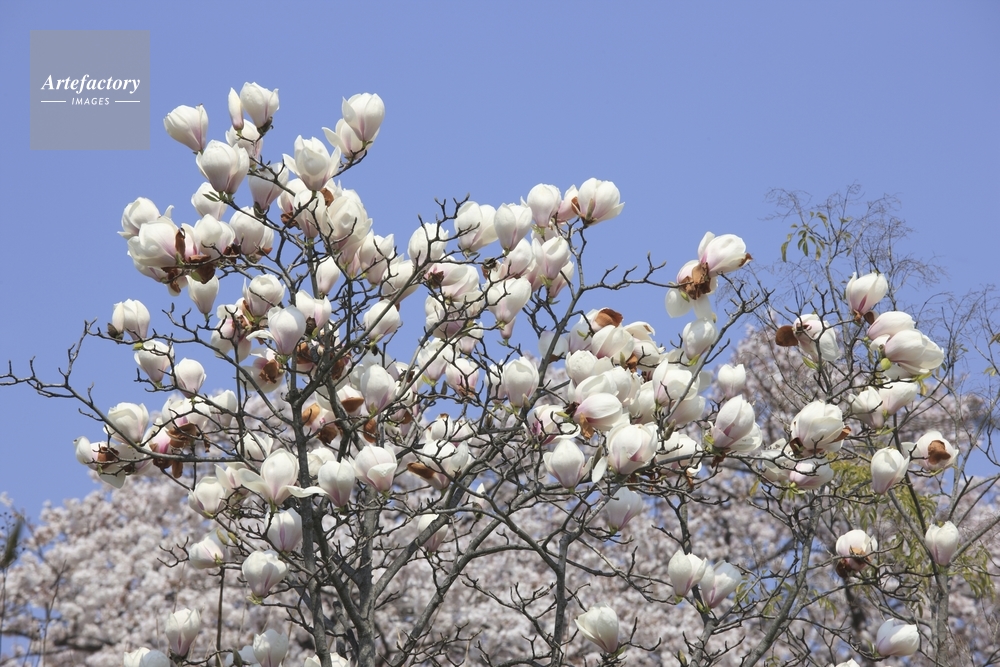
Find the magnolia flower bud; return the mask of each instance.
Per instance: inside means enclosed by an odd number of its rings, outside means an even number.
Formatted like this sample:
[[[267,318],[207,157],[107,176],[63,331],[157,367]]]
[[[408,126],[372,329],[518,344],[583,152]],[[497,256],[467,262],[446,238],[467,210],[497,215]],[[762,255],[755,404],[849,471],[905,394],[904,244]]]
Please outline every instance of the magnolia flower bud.
[[[434,533],[424,542],[423,547],[429,552],[437,551],[447,536],[447,523]],[[439,514],[426,514],[421,516],[417,523],[417,527],[418,533],[422,533],[438,519]]]
[[[212,517],[224,508],[229,491],[215,476],[207,476],[200,479],[188,495],[188,504],[194,510],[207,517]]]
[[[700,470],[701,464],[699,463],[693,468],[703,451],[702,444],[685,434],[675,431],[668,440],[661,442],[660,449],[657,457],[657,461],[664,464],[671,469],[680,472],[685,472],[691,475],[696,474]]]
[[[286,291],[285,287],[277,277],[269,274],[255,276],[249,284],[243,288],[243,295],[245,306],[251,315],[258,318],[264,315],[272,308],[279,306],[284,299]]]
[[[289,641],[288,637],[272,629],[268,629],[263,634],[254,636],[253,647],[253,653],[260,667],[279,667],[288,650]]]
[[[202,364],[195,360],[186,358],[175,364],[173,371],[174,381],[178,389],[187,396],[192,396],[197,394],[206,378],[206,375]]]
[[[875,641],[875,649],[882,657],[899,656],[907,656],[915,654],[919,649],[920,639],[918,629],[916,625],[907,624],[903,621],[898,619],[889,619],[880,626]]]
[[[823,486],[832,480],[834,476],[833,468],[822,458],[812,458],[796,462],[792,470],[788,472],[788,481],[801,490],[814,490]]]
[[[909,459],[894,448],[885,448],[877,451],[873,456],[870,464],[872,479],[872,489],[875,494],[882,495],[886,493],[905,477],[909,463]]]
[[[188,547],[188,561],[191,566],[196,569],[208,569],[219,567],[225,560],[225,551],[221,541],[214,531],[204,538]]]
[[[255,204],[262,210],[266,210],[285,190],[288,184],[290,170],[282,163],[275,163],[259,169],[255,172],[250,174],[248,180],[252,198]]]
[[[207,316],[213,312],[215,300],[219,291],[220,283],[217,276],[213,276],[207,282],[199,282],[192,277],[187,283],[188,293],[194,304],[201,313]]]
[[[717,378],[717,383],[726,398],[731,398],[743,392],[746,384],[747,377],[745,368],[743,364],[733,366],[729,364],[725,364],[719,368]]]
[[[149,340],[142,343],[142,348],[134,354],[135,361],[152,382],[159,384],[162,380],[166,372],[170,369],[172,362],[172,348],[166,344],[156,340]]]
[[[718,337],[717,329],[711,320],[700,319],[689,323],[685,326],[681,334],[684,353],[687,358],[692,360],[698,358],[709,349],[716,341]]]
[[[278,556],[277,552],[270,550],[253,552],[247,557],[242,566],[242,573],[253,595],[259,599],[265,598],[275,586],[283,580],[288,571],[288,566]]]
[[[326,492],[334,506],[341,507],[347,504],[350,500],[351,493],[356,481],[356,474],[353,466],[346,462],[326,461],[318,470],[318,485]]]
[[[885,413],[882,407],[883,401],[879,391],[872,387],[867,387],[857,395],[848,395],[848,403],[850,407],[850,414],[873,428],[881,428],[885,421]]]
[[[197,165],[202,173],[216,191],[231,194],[235,194],[249,170],[250,162],[248,153],[241,147],[233,147],[213,139],[196,158]]]
[[[869,339],[876,345],[881,345],[891,336],[902,331],[914,329],[915,323],[914,318],[905,312],[897,311],[888,311],[880,314],[870,326],[867,333]]]
[[[605,505],[604,514],[610,529],[616,533],[622,528],[642,510],[643,506],[642,495],[626,487],[621,487]]]
[[[879,390],[879,395],[882,401],[882,409],[886,414],[891,415],[895,414],[900,410],[913,402],[917,395],[919,390],[919,386],[917,382],[901,381],[898,381],[886,384]]]
[[[157,219],[143,224],[139,229],[137,235],[128,239],[128,252],[138,270],[176,267],[178,254],[177,243],[180,230],[171,219],[163,215]],[[162,274],[149,273],[155,277]]]
[[[332,177],[339,163],[339,154],[336,150],[332,157],[324,143],[318,138],[303,139],[299,134],[294,143],[294,159],[285,154],[285,165],[298,176],[310,191],[320,191]]]
[[[575,623],[583,636],[600,648],[602,652],[610,654],[615,652],[618,647],[619,622],[616,613],[610,606],[603,604],[592,606],[587,612],[575,618]]]
[[[521,357],[510,362],[505,365],[501,376],[501,383],[500,387],[502,394],[508,398],[512,407],[519,408],[526,406],[539,385],[539,374],[535,364],[525,358]]]
[[[391,301],[381,300],[369,308],[364,315],[362,323],[370,340],[374,343],[395,332],[401,324],[401,319],[398,310]]]
[[[448,239],[448,234],[439,223],[425,223],[415,230],[408,241],[407,251],[411,259],[419,265],[440,261],[444,256]]]
[[[344,100],[342,106],[343,119],[354,132],[358,139],[365,144],[369,144],[374,141],[378,133],[385,114],[385,107],[383,101],[377,94],[364,93],[354,95],[349,99]]]
[[[454,223],[458,246],[462,250],[468,252],[474,252],[497,240],[497,236],[495,228],[495,217],[496,209],[488,205],[480,205],[475,202],[467,201],[461,206],[456,215]]]
[[[317,290],[318,290],[317,296],[330,294],[334,286],[341,276],[341,271],[333,257],[328,257],[319,262],[316,271]]]
[[[960,536],[957,528],[951,521],[947,521],[942,526],[930,525],[926,531],[925,542],[935,563],[942,566],[949,564],[958,548]]]
[[[245,83],[240,92],[239,97],[243,109],[258,129],[265,127],[279,108],[279,102],[278,89],[270,90],[264,88],[255,83]]]
[[[235,238],[235,234],[231,227],[211,215],[205,215],[195,224],[192,234],[192,239],[200,254],[214,260],[221,258],[231,246]]]
[[[571,490],[577,486],[587,470],[586,457],[571,437],[561,437],[557,439],[557,444],[553,451],[543,454],[543,462],[548,472],[559,481],[560,485]]]
[[[531,229],[532,221],[532,212],[530,208],[514,204],[503,204],[496,211],[494,218],[494,229],[501,246],[507,253],[516,247]]]
[[[558,211],[562,200],[559,189],[553,185],[539,184],[531,189],[527,197],[527,205],[531,210],[534,223],[539,227],[545,228],[550,226],[552,220]]]
[[[673,554],[668,564],[668,574],[676,595],[683,597],[687,595],[693,587],[701,581],[705,574],[707,562],[692,554],[685,553],[682,548]]]
[[[286,552],[294,550],[302,540],[302,523],[300,515],[293,508],[278,513],[272,516],[270,525],[267,531],[267,537],[274,547],[281,552]]]
[[[513,324],[518,314],[527,303],[531,296],[532,291],[530,281],[524,278],[509,278],[500,282],[492,284],[486,292],[486,302],[487,308],[494,316],[502,328],[501,334],[505,339],[509,339],[513,331]]]
[[[848,282],[846,289],[846,298],[851,311],[860,316],[870,312],[874,307],[888,292],[888,283],[885,277],[877,272],[873,272],[860,277],[855,273]]]
[[[713,445],[717,450],[725,451],[733,447],[752,432],[755,425],[755,413],[752,405],[741,396],[735,396],[722,405],[711,430]]]
[[[196,153],[204,150],[208,141],[208,116],[203,106],[191,107],[182,105],[177,107],[164,118],[164,126],[169,136],[188,147]]]
[[[109,437],[120,442],[141,443],[147,426],[149,417],[148,411],[144,405],[129,403],[121,403],[108,410],[107,417],[109,423],[105,430]]]
[[[655,425],[633,425],[626,421],[613,427],[608,433],[607,439],[608,465],[619,475],[629,475],[647,465],[653,458],[659,445]]]
[[[181,609],[170,615],[167,620],[165,630],[170,650],[174,654],[180,656],[186,656],[201,627],[201,618],[199,610]]]
[[[268,311],[268,332],[274,341],[276,353],[283,355],[290,355],[295,351],[307,328],[306,316],[297,307],[291,306],[286,308],[274,308]]]
[[[111,326],[115,331],[108,330],[112,336],[118,337],[125,333],[129,334],[133,341],[146,339],[150,318],[149,310],[139,300],[129,300],[115,304],[112,317]]]
[[[705,603],[711,608],[715,608],[725,600],[739,585],[742,581],[743,575],[737,568],[727,562],[723,562],[717,566],[706,565],[705,573],[699,583],[699,587]]]
[[[226,202],[219,200],[214,189],[210,183],[202,183],[191,197],[191,203],[200,217],[211,216],[220,220],[228,209]]]
[[[118,234],[127,240],[137,235],[141,226],[146,223],[154,221],[160,217],[160,213],[158,209],[152,201],[144,197],[140,197],[124,208],[121,222],[122,231]],[[164,216],[170,218],[170,208]]]
[[[228,97],[228,111],[230,116],[232,128],[237,131],[242,130],[244,126],[243,109],[242,103],[239,94],[231,87]]]
[[[290,496],[303,497],[324,493],[319,487],[313,487],[301,488],[296,485],[298,480],[299,470],[298,460],[295,455],[285,449],[276,449],[270,453],[261,465],[259,474],[247,469],[242,469],[238,471],[240,481],[243,487],[260,495],[273,506],[278,506]]]
[[[603,432],[608,431],[616,425],[622,418],[623,406],[616,396],[612,394],[602,392],[590,395],[581,401],[573,414],[574,420],[583,428],[591,428]]]
[[[941,365],[944,359],[944,352],[939,346],[922,333],[914,329],[902,331],[891,336],[884,344],[883,353],[885,358],[897,366],[903,373],[903,377],[909,376],[926,375]]]
[[[583,183],[576,194],[576,200],[573,204],[575,211],[586,225],[596,224],[616,217],[624,207],[624,203],[620,203],[620,192],[612,181],[601,181],[592,177]]]
[[[353,158],[363,152],[365,148],[364,143],[345,120],[341,119],[336,123],[335,129],[324,127],[322,129],[327,140],[330,144],[341,151],[341,153],[351,158]]]
[[[389,448],[371,445],[366,445],[358,454],[354,462],[355,471],[359,479],[381,492],[386,493],[391,489],[397,465],[396,456]]]

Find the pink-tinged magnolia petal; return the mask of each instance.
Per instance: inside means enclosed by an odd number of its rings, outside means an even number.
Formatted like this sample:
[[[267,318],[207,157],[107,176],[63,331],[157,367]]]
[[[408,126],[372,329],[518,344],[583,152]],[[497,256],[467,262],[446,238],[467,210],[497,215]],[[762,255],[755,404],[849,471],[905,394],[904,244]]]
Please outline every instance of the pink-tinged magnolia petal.
[[[707,566],[705,574],[700,583],[701,593],[706,603],[710,608],[714,608],[721,604],[732,592],[736,590],[742,581],[743,575],[737,568],[726,562],[724,562],[716,566]]]
[[[618,422],[622,415],[622,404],[614,395],[607,393],[597,393],[586,398],[578,405],[573,415],[574,419],[582,426],[589,426],[594,429],[602,431],[607,431]]]
[[[873,272],[859,277],[854,273],[846,286],[846,298],[851,311],[860,315],[864,315],[872,310],[875,306],[888,293],[888,283],[885,277],[877,272]]]
[[[284,355],[289,355],[293,353],[304,335],[307,327],[306,317],[297,307],[288,307],[280,309],[275,308],[268,312],[268,326],[270,335],[275,343],[275,348],[278,353]]]

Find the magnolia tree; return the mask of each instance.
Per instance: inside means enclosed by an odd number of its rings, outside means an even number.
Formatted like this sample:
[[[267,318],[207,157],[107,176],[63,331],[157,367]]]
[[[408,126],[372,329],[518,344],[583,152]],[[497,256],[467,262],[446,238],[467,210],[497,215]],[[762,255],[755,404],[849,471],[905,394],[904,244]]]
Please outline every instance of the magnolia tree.
[[[28,639],[12,655],[62,654],[100,665],[112,646],[128,667],[179,665],[388,665],[477,663],[490,665],[868,663],[893,655],[934,664],[998,661],[975,618],[976,599],[993,594],[989,546],[997,525],[991,445],[995,392],[987,379],[975,394],[959,385],[959,333],[937,342],[927,335],[949,327],[901,310],[892,291],[905,272],[870,219],[803,214],[792,233],[809,261],[786,263],[799,289],[782,295],[745,267],[751,257],[739,236],[707,234],[671,283],[651,263],[640,270],[584,272],[589,228],[617,217],[623,206],[613,183],[591,179],[566,190],[537,184],[519,204],[444,203],[434,222],[421,222],[401,250],[392,236],[377,236],[359,195],[336,179],[367,157],[385,113],[378,95],[353,95],[326,140],[298,138],[282,161],[266,159],[262,145],[279,105],[278,92],[248,84],[228,97],[231,125],[224,142],[208,140],[205,109],[180,106],[165,118],[167,133],[191,149],[206,182],[193,196],[196,224],[181,224],[142,197],[125,207],[121,232],[137,270],[192,306],[172,305],[155,316],[138,300],[116,304],[107,327],[87,326],[85,334],[127,346],[141,370],[143,389],[164,395],[158,411],[128,401],[106,409],[75,387],[72,374],[82,339],[58,381],[8,372],[5,382],[28,384],[44,396],[73,398],[103,426],[75,441],[76,457],[119,494],[47,516],[49,529],[32,532],[21,562],[5,572],[4,630]],[[657,341],[651,324],[582,305],[637,284],[662,288],[668,315],[688,320],[675,341]],[[741,318],[756,329],[731,365],[709,372]],[[96,564],[75,564],[68,552],[95,535],[109,547]],[[90,576],[96,570],[115,582],[118,604]],[[173,541],[153,557],[150,547],[166,533]],[[73,605],[56,604],[62,588],[72,589]],[[90,520],[139,514],[144,522]],[[93,619],[79,599],[100,599]],[[230,304],[225,296],[242,282],[242,296]],[[968,312],[989,313],[987,302],[975,302]]]

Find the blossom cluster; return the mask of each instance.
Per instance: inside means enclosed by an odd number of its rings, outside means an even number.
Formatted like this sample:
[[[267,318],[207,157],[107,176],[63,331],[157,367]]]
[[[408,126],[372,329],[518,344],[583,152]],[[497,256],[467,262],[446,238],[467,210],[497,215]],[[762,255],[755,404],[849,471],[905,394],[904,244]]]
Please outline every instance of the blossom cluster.
[[[185,291],[199,317],[169,319],[189,337],[159,335],[149,308],[134,299],[115,304],[106,336],[129,346],[150,389],[167,395],[159,410],[125,401],[100,414],[105,426],[101,439],[77,438],[76,458],[114,487],[159,468],[187,487],[189,507],[214,525],[185,549],[190,567],[208,571],[238,570],[250,600],[260,605],[289,590],[333,595],[353,619],[375,611],[358,601],[403,568],[417,551],[432,562],[448,549],[470,557],[492,532],[475,535],[478,520],[532,544],[512,518],[524,502],[553,507],[567,516],[566,535],[613,544],[655,498],[688,498],[743,465],[779,497],[795,499],[833,483],[843,458],[868,457],[872,493],[885,497],[917,466],[926,475],[954,466],[960,452],[937,430],[911,442],[893,440],[892,418],[914,405],[924,381],[944,362],[944,353],[904,311],[873,312],[889,290],[878,272],[849,279],[842,296],[847,312],[802,313],[774,332],[777,345],[799,349],[804,366],[821,373],[858,346],[871,354],[850,395],[816,391],[783,426],[784,437],[766,441],[743,364],[708,370],[742,311],[719,317],[711,299],[752,258],[739,235],[707,233],[664,294],[670,317],[693,315],[672,345],[657,339],[654,327],[606,307],[583,310],[579,299],[587,290],[624,288],[631,283],[585,285],[579,278],[583,241],[593,226],[619,216],[624,206],[614,183],[593,178],[566,189],[537,184],[517,203],[491,205],[465,200],[415,229],[404,245],[377,233],[360,194],[338,180],[372,151],[386,112],[381,98],[368,92],[344,100],[335,129],[323,128],[324,139],[298,137],[282,161],[268,162],[263,145],[280,105],[278,92],[250,83],[230,92],[226,141],[209,140],[205,108],[178,107],[163,121],[168,134],[195,153],[195,165],[206,181],[190,199],[198,218],[193,224],[174,222],[175,213],[141,197],[124,208],[120,232],[137,271],[179,296]],[[696,555],[697,541],[679,535],[664,570],[674,604],[683,599],[713,615],[749,602],[756,575],[744,564]],[[144,647],[125,655],[125,665],[162,665],[186,657],[201,628],[202,610],[180,608],[165,621],[170,655]],[[574,617],[578,633],[610,657],[625,651],[616,610],[604,599]],[[879,540],[856,528],[836,541],[836,572],[845,578],[862,575],[879,554]],[[243,664],[280,665],[288,649],[289,637],[270,627],[237,652]],[[936,565],[946,569],[960,546],[954,524],[926,529],[925,552]],[[875,648],[880,655],[911,655],[920,645],[915,625],[879,630]],[[417,348],[396,357],[417,294],[424,297]],[[348,664],[331,648],[322,623],[313,623],[316,656],[305,664]],[[397,650],[414,651],[429,634],[430,611]],[[229,302],[226,289],[242,279],[241,296]],[[567,641],[562,628],[548,642],[557,648]],[[412,538],[404,551],[394,541],[408,530]],[[210,354],[205,363],[187,354],[192,350]],[[533,552],[549,564],[547,545]]]

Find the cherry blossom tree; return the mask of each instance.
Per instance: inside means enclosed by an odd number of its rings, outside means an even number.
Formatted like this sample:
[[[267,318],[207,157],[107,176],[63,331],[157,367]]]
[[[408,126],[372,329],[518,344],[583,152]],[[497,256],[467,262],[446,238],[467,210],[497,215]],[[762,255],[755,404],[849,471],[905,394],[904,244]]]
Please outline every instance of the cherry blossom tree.
[[[5,383],[29,385],[44,397],[74,399],[99,425],[75,441],[76,458],[115,490],[47,514],[26,539],[18,565],[5,568],[4,632],[23,638],[5,656],[96,665],[335,665],[486,664],[490,665],[868,663],[893,655],[933,664],[997,662],[975,602],[994,595],[997,473],[992,440],[997,391],[991,376],[969,380],[971,358],[998,370],[990,349],[993,311],[989,295],[935,308],[935,316],[904,310],[897,292],[914,267],[890,251],[902,225],[881,204],[851,217],[852,195],[812,208],[790,194],[778,202],[794,221],[783,263],[771,276],[756,270],[739,235],[707,233],[671,282],[652,261],[638,269],[590,271],[587,245],[595,224],[611,225],[624,208],[615,184],[592,178],[565,190],[540,183],[516,203],[441,202],[434,221],[421,221],[401,251],[393,236],[379,236],[359,194],[343,185],[372,149],[386,112],[380,97],[365,93],[344,100],[341,119],[319,139],[299,137],[283,160],[268,159],[263,141],[280,106],[278,92],[249,83],[229,95],[230,126],[224,141],[209,140],[204,108],[179,107],[164,120],[168,134],[190,149],[205,180],[192,199],[197,222],[176,224],[173,211],[141,197],[124,208],[121,233],[138,272],[181,301],[159,310],[133,300],[114,305],[110,323],[84,331],[135,356],[141,388],[162,398],[159,410],[127,401],[106,409],[77,387],[73,369],[84,339],[73,347],[59,379],[7,372]],[[640,284],[662,289],[668,314],[686,321],[675,341],[658,341],[652,324],[591,303]],[[713,379],[730,339],[752,331]]]

